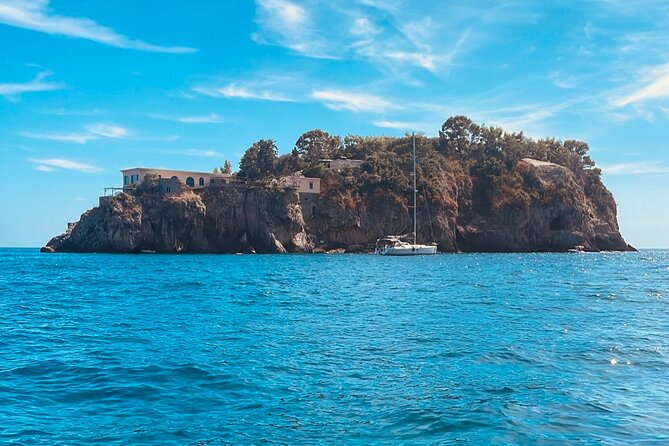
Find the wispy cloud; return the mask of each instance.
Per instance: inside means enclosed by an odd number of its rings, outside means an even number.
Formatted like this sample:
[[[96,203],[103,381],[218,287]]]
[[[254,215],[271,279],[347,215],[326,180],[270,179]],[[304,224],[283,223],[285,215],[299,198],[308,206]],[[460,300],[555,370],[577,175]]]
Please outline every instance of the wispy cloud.
[[[36,110],[37,113],[54,116],[97,116],[102,115],[106,113],[104,110],[95,108],[93,109],[79,109],[57,108],[46,108],[44,109]]]
[[[221,123],[226,122],[226,119],[222,116],[215,113],[205,115],[179,116],[175,116],[155,114],[148,115],[153,118],[158,119],[189,124],[217,123]]]
[[[626,163],[606,165],[599,166],[605,174],[614,175],[625,175],[648,174],[669,174],[669,168],[661,163],[641,162],[635,163]]]
[[[281,46],[307,57],[327,59],[351,59],[376,65],[393,74],[405,68],[417,68],[436,73],[449,65],[455,56],[462,51],[470,33],[468,29],[460,30],[442,25],[443,20],[433,20],[414,8],[412,4],[401,2],[361,1],[349,1],[322,3],[307,2],[298,4],[288,0],[256,0],[256,22],[260,28],[250,36],[256,43]]]
[[[200,157],[213,158],[222,158],[223,156],[222,154],[214,150],[191,149],[186,150],[177,152],[184,155]]]
[[[621,96],[613,100],[613,105],[619,108],[636,103],[642,103],[651,100],[669,98],[669,64],[661,67],[650,70],[646,77],[650,79],[643,81],[643,86],[636,88],[630,93]]]
[[[256,23],[260,24],[261,30],[252,34],[251,38],[257,43],[283,46],[303,55],[318,58],[337,58],[330,50],[330,44],[319,36],[318,28],[314,22],[314,18],[305,7],[289,0],[256,0]]]
[[[421,67],[429,71],[435,71],[438,58],[431,54],[417,52],[395,51],[389,51],[382,54],[389,59],[398,62],[407,62]]]
[[[366,6],[384,11],[390,13],[394,13],[398,12],[400,8],[401,0],[357,0],[357,3]]]
[[[60,142],[65,142],[81,144],[86,144],[89,140],[98,139],[96,136],[88,132],[74,133],[46,132],[23,132],[22,135],[29,138],[42,140],[46,140]]]
[[[270,90],[259,85],[240,85],[234,82],[221,86],[214,87],[208,86],[197,86],[193,88],[193,91],[212,97],[218,97],[244,99],[279,102],[293,102],[296,100],[283,93]]]
[[[399,109],[400,107],[390,101],[378,96],[370,94],[345,91],[341,90],[314,90],[312,93],[312,98],[323,103],[327,107],[334,110],[346,110],[356,112],[376,112],[380,113],[390,109]]]
[[[101,123],[88,126],[86,128],[90,134],[101,137],[115,139],[119,138],[123,138],[128,135],[128,130],[124,128],[118,126],[107,124],[103,124]]]
[[[123,35],[108,27],[103,26],[87,18],[69,17],[55,14],[49,9],[49,0],[0,0],[0,22],[8,25],[45,33],[89,40],[115,47],[133,49],[143,51],[171,53],[190,53],[198,51],[194,48],[182,46],[164,46],[151,44],[140,40],[135,40]]]
[[[554,71],[549,74],[548,78],[552,83],[555,86],[562,89],[570,89],[574,88],[578,86],[579,82],[576,76],[570,75],[564,75],[558,71]]]
[[[10,97],[16,97],[26,93],[30,93],[39,92],[59,90],[63,89],[66,87],[65,83],[46,80],[53,74],[48,71],[40,72],[34,79],[24,83],[0,83],[0,96]]]
[[[304,8],[297,4],[287,0],[258,0],[258,6],[263,9],[275,19],[282,23],[280,25],[295,26],[303,25],[308,17]]]
[[[35,169],[44,172],[52,172],[60,169],[71,170],[86,173],[98,173],[104,170],[96,166],[62,158],[49,158],[47,159],[29,159],[30,162],[36,164]]]
[[[67,142],[85,145],[88,141],[106,138],[115,139],[121,139],[126,138],[129,134],[128,130],[122,127],[101,123],[86,126],[84,131],[78,132],[23,132],[21,135],[34,139],[62,142]]]
[[[380,120],[378,121],[374,121],[371,123],[375,126],[380,128],[391,129],[411,131],[434,132],[437,127],[428,125],[428,124],[416,122],[400,121]]]
[[[208,114],[210,115],[195,116],[191,116],[177,117],[176,120],[177,122],[186,123],[198,123],[196,124],[205,123],[222,123],[226,121],[225,118],[217,114]]]
[[[352,20],[349,30],[350,34],[354,36],[369,38],[379,34],[382,30],[372,22],[369,18],[365,17],[357,17]]]

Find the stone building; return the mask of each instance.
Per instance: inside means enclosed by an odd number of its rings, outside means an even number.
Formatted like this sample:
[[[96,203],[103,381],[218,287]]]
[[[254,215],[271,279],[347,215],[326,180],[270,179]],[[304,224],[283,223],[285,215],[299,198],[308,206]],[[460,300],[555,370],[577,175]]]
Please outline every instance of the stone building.
[[[297,172],[292,175],[280,177],[277,183],[279,187],[288,187],[296,189],[299,195],[300,203],[304,217],[307,221],[316,216],[317,208],[317,201],[321,191],[321,179],[313,177],[305,177],[301,172]]]
[[[195,189],[217,185],[230,183],[235,180],[233,174],[173,170],[136,167],[122,170],[122,180],[123,188],[131,188],[143,182],[146,175],[154,175],[163,181],[160,181],[161,189],[166,188],[170,188],[162,192],[169,193],[177,189],[172,190],[173,184],[177,184],[166,180],[177,180],[189,187]]]

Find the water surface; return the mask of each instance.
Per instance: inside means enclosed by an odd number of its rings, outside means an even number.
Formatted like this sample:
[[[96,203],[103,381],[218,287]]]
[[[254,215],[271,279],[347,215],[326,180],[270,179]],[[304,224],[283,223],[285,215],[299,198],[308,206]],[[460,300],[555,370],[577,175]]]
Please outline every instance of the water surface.
[[[377,257],[369,255],[148,255],[40,254],[35,250],[0,249],[0,442],[27,444],[419,444],[543,444],[570,443],[594,444],[669,443],[669,251],[592,254],[477,254],[406,258]]]

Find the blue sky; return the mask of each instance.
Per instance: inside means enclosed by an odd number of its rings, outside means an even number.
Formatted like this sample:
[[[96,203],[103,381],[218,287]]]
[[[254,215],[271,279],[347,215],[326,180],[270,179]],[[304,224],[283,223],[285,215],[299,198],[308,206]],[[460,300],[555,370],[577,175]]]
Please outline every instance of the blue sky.
[[[449,1],[345,0],[334,2],[305,0],[207,1],[189,2],[172,0],[89,2],[34,0],[0,0],[0,166],[2,197],[0,204],[0,246],[40,246],[96,202],[104,187],[120,184],[120,168],[139,166],[211,170],[229,158],[235,166],[244,150],[259,138],[275,138],[282,154],[291,150],[300,133],[317,127],[340,136],[348,133],[401,135],[414,129],[432,136],[449,116],[462,113],[481,123],[492,124],[533,136],[585,139],[619,205],[619,218],[624,237],[637,247],[669,247],[669,26],[669,4],[665,1],[594,0],[537,2],[530,0]]]

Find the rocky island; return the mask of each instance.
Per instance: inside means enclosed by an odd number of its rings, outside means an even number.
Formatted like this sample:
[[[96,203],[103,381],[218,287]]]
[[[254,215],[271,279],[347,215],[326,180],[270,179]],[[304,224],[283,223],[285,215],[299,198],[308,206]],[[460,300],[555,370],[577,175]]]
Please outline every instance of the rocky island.
[[[50,239],[42,252],[98,252],[225,253],[248,252],[283,253],[289,252],[368,251],[379,236],[411,232],[411,135],[399,138],[348,136],[342,138],[314,129],[301,135],[290,154],[279,156],[273,140],[260,140],[247,150],[233,179],[214,187],[189,181],[164,188],[165,179],[150,174],[111,197],[101,197],[100,205],[88,211],[63,234]],[[547,139],[536,140],[497,127],[480,125],[461,115],[449,118],[442,126],[437,138],[417,137],[418,161],[418,238],[436,242],[441,252],[499,252],[635,250],[620,235],[615,201],[601,181],[601,172],[588,155],[588,145],[582,141]],[[303,192],[292,183],[281,180],[287,176],[319,179],[319,193]]]

